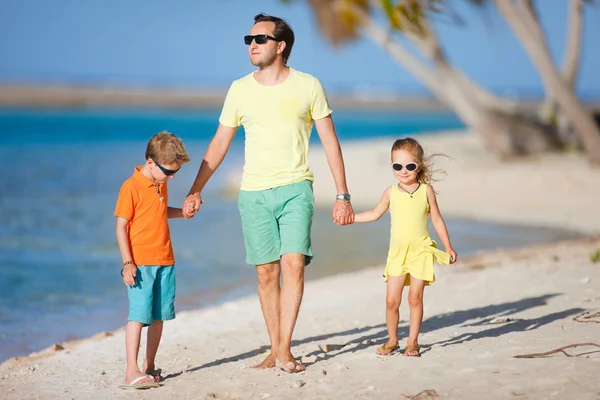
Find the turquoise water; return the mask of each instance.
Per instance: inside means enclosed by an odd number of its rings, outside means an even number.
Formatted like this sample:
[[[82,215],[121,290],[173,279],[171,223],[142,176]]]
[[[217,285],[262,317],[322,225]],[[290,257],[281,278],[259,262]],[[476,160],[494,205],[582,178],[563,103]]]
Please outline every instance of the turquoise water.
[[[127,295],[119,274],[121,261],[115,238],[114,206],[121,184],[144,159],[145,144],[152,134],[166,128],[182,137],[192,159],[169,184],[171,205],[179,206],[188,190],[209,140],[217,125],[218,111],[180,112],[157,110],[98,110],[40,111],[12,109],[0,111],[0,158],[4,176],[0,185],[0,360],[38,350],[54,343],[115,329],[124,325],[127,313]],[[255,270],[244,263],[243,241],[235,200],[224,196],[222,178],[229,168],[239,168],[242,163],[243,134],[238,134],[224,164],[207,186],[203,210],[192,221],[175,220],[170,223],[177,263],[178,294],[177,310],[207,306],[255,290]],[[313,232],[316,258],[307,275],[312,278],[381,263],[386,253],[389,228],[388,221],[342,230],[331,223],[328,209],[316,213]],[[372,114],[338,113],[335,118],[341,140],[458,128],[463,125],[453,116],[445,114]],[[463,254],[497,246],[513,246],[565,237],[571,233],[516,227],[509,227],[459,220],[448,222],[456,248]]]

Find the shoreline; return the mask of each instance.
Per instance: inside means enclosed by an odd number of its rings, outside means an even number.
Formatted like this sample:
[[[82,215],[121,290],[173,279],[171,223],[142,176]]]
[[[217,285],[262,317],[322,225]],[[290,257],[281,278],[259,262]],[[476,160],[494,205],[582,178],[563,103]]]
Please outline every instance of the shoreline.
[[[428,389],[445,398],[503,398],[514,391],[528,398],[544,398],[552,393],[592,399],[600,390],[600,382],[595,378],[600,371],[600,354],[593,347],[571,352],[577,354],[587,351],[587,356],[571,358],[557,355],[540,360],[515,360],[514,355],[541,352],[578,342],[594,342],[595,325],[576,323],[572,318],[585,311],[600,309],[600,289],[592,283],[600,281],[600,268],[589,260],[590,251],[600,247],[600,237],[596,236],[505,251],[489,252],[461,260],[452,267],[438,268],[439,280],[428,291],[421,340],[424,355],[419,359],[406,359],[402,356],[377,357],[374,348],[386,339],[382,308],[386,292],[380,278],[380,267],[375,267],[307,282],[305,299],[296,330],[293,350],[309,368],[305,373],[290,375],[273,370],[251,371],[247,367],[263,358],[267,339],[256,294],[205,309],[183,312],[165,327],[164,341],[157,360],[167,378],[162,389],[137,392],[138,398],[157,399],[217,398],[230,399],[287,398],[330,398],[334,397],[379,399],[396,398],[399,392],[415,394]],[[6,399],[107,398],[129,398],[132,393],[116,388],[124,368],[123,346],[124,328],[109,332],[102,332],[92,337],[50,347],[27,357],[13,358],[0,364],[0,381],[5,388]],[[538,276],[537,284],[517,288],[504,276],[515,273],[528,280]],[[405,342],[407,331],[407,306],[401,305],[400,340]],[[469,291],[469,297],[451,295],[459,288]],[[562,370],[561,378],[545,379],[557,370]],[[339,286],[349,290],[344,296],[336,293]],[[494,290],[485,289],[487,281],[495,282]],[[389,380],[399,373],[407,379]]]
[[[276,370],[252,371],[246,368],[263,358],[268,340],[256,293],[205,308],[178,312],[177,318],[167,324],[157,362],[167,379],[163,388],[135,393],[138,398],[157,399],[218,398],[222,399],[297,398],[328,399],[333,397],[377,399],[397,398],[399,393],[415,394],[432,389],[442,398],[479,399],[520,395],[529,398],[565,397],[583,399],[600,396],[600,353],[589,347],[573,354],[586,353],[580,357],[565,357],[559,354],[539,360],[515,360],[514,355],[544,352],[569,344],[595,342],[596,325],[578,323],[572,319],[585,311],[600,312],[600,264],[592,262],[593,253],[600,250],[600,213],[592,213],[600,190],[591,184],[600,181],[600,169],[591,168],[580,155],[550,155],[503,163],[483,149],[475,135],[457,132],[417,136],[428,152],[443,152],[453,157],[452,161],[443,159],[438,166],[448,171],[448,177],[436,186],[443,216],[456,217],[461,212],[476,220],[575,229],[586,237],[518,248],[480,252],[451,266],[436,267],[437,282],[427,289],[421,342],[424,357],[409,360],[399,355],[381,358],[373,353],[386,337],[384,319],[385,291],[379,266],[307,280],[303,304],[294,336],[293,352],[310,367],[304,374],[288,375]],[[27,356],[11,358],[0,364],[0,384],[5,387],[6,399],[129,398],[131,393],[117,388],[124,370],[124,327],[52,346]],[[342,143],[355,211],[373,207],[393,176],[389,170],[390,137]],[[314,147],[310,153],[311,167],[317,178],[314,187],[317,208],[330,209],[333,184],[322,148]],[[406,300],[401,307],[400,339],[403,345],[408,333]],[[520,192],[506,190],[514,181],[522,184]],[[551,378],[561,371],[561,378]]]

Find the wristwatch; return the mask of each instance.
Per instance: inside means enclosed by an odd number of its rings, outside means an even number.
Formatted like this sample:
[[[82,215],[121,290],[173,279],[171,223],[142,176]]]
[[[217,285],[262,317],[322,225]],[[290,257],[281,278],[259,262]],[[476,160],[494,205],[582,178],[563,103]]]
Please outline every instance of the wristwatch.
[[[351,195],[348,193],[341,193],[343,194],[339,194],[336,196],[336,200],[341,200],[345,202],[350,202],[351,200]]]

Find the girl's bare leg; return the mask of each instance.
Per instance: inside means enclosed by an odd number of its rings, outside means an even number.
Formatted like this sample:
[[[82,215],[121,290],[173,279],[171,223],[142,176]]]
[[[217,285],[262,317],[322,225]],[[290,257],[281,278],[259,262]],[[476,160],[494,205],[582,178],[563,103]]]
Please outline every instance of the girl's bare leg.
[[[397,347],[398,343],[398,332],[399,312],[406,275],[398,277],[388,276],[386,299],[386,322],[388,333],[388,341],[382,346],[377,349],[377,353],[383,355],[387,355]]]
[[[425,281],[411,277],[408,299],[410,310],[410,316],[409,337],[407,341],[407,348],[412,350],[407,350],[405,353],[406,356],[419,356],[418,345],[418,337],[423,318],[423,298]]]

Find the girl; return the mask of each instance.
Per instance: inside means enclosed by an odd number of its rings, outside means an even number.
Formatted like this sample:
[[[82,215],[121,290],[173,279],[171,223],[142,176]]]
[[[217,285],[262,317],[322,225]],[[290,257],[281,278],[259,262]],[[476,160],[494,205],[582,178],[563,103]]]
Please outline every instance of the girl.
[[[378,220],[389,208],[391,215],[391,234],[389,251],[383,280],[387,283],[386,308],[386,323],[389,337],[387,343],[377,349],[379,355],[387,355],[398,349],[398,337],[397,330],[399,319],[399,310],[404,286],[410,286],[408,297],[410,312],[409,336],[404,354],[406,356],[419,356],[418,336],[423,316],[423,298],[424,286],[429,285],[435,281],[433,265],[435,257],[440,264],[454,263],[458,256],[452,248],[446,226],[438,207],[434,188],[430,185],[432,178],[431,162],[429,158],[425,158],[422,146],[412,138],[395,140],[391,153],[391,166],[399,184],[386,188],[379,203],[373,210],[356,214],[354,222],[370,222]],[[435,242],[430,239],[428,228],[428,219],[430,215],[435,229],[445,248],[446,252],[437,249]]]

